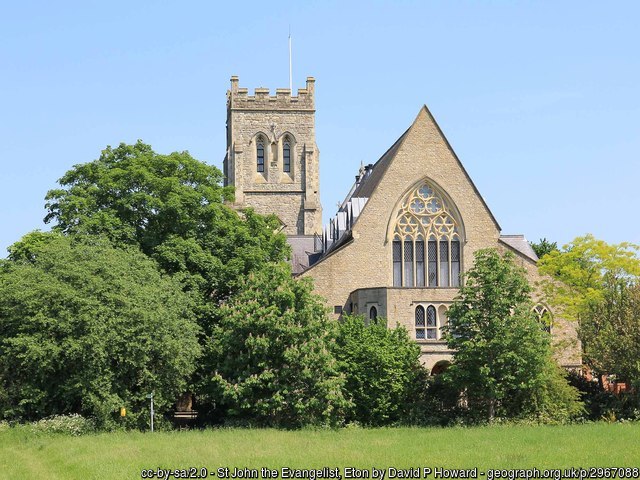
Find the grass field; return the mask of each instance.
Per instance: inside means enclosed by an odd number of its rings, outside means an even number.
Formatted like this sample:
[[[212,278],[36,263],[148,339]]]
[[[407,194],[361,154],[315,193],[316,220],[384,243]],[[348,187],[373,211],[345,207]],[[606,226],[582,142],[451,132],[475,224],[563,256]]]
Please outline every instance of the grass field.
[[[491,468],[509,468],[640,467],[640,424],[609,424],[600,423],[570,426],[502,426],[471,428],[429,429],[408,428],[388,429],[359,429],[292,431],[234,429],[161,433],[115,433],[73,437],[58,435],[34,435],[23,429],[5,429],[0,431],[0,479],[140,479],[142,469],[204,467],[210,472],[222,467],[276,468],[285,466],[299,468],[341,467],[357,467],[366,468],[411,467],[480,468],[479,472]]]

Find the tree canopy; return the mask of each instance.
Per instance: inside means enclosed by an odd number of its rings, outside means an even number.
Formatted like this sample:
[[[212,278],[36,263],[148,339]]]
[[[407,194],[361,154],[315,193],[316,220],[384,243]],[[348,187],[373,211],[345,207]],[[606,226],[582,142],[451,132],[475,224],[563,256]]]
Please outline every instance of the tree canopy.
[[[419,362],[420,348],[409,336],[407,330],[401,326],[391,329],[387,328],[386,321],[380,318],[367,325],[362,316],[351,316],[345,315],[340,322],[334,352],[346,381],[344,389],[347,397],[352,403],[347,416],[347,421],[372,426],[378,426],[399,423],[410,423],[427,413],[419,411],[426,393],[426,382],[427,372]]]
[[[630,243],[623,243],[610,245],[589,235],[575,239],[560,250],[552,251],[538,262],[538,266],[541,273],[550,277],[543,285],[545,293],[552,304],[562,307],[564,316],[577,321],[593,305],[600,303],[604,298],[608,278],[636,282],[640,277],[640,259],[637,255],[640,247]]]
[[[640,382],[640,364],[638,360],[640,353],[640,260],[638,256],[639,246],[628,243],[612,245],[589,235],[577,238],[560,250],[552,252],[539,261],[540,272],[550,276],[543,286],[549,302],[561,308],[565,316],[578,322],[578,329],[583,348],[585,362],[598,374],[616,374],[620,379],[634,383]]]
[[[336,425],[342,422],[347,404],[342,392],[344,380],[338,371],[336,361],[329,348],[335,337],[335,323],[329,319],[323,300],[312,293],[312,286],[307,279],[297,280],[292,278],[290,265],[279,263],[252,273],[244,279],[240,291],[222,306],[219,321],[215,326],[205,348],[216,372],[203,373],[203,383],[200,389],[199,408],[229,420],[252,425],[291,427],[317,424]]]
[[[529,286],[523,269],[515,264],[513,255],[509,251],[502,255],[494,249],[476,251],[474,265],[465,275],[465,282],[448,313],[447,344],[454,352],[454,363],[443,375],[463,394],[470,414],[479,418],[534,416],[562,418],[580,412],[576,391],[570,387],[560,372],[552,357],[549,334],[545,332],[533,313]]]
[[[115,425],[117,409],[124,407],[130,412],[122,422],[140,427],[146,424],[148,417],[147,394],[153,391],[158,412],[163,414],[186,389],[201,350],[198,341],[198,328],[192,312],[193,302],[177,281],[160,274],[154,262],[134,248],[115,248],[105,238],[34,232],[11,247],[11,258],[0,262],[0,417],[5,419],[32,420],[55,414],[78,413],[96,418],[101,426]]]
[[[558,250],[557,242],[551,242],[545,238],[541,238],[539,242],[530,242],[531,246],[538,257],[541,258],[545,255],[553,251]]]
[[[165,271],[175,276],[189,289],[199,290],[205,299],[221,300],[233,293],[242,277],[265,263],[285,259],[289,252],[284,235],[275,233],[280,225],[276,217],[263,217],[248,210],[242,216],[223,203],[233,199],[233,188],[220,186],[224,177],[218,169],[195,159],[187,152],[175,152],[168,155],[156,154],[149,145],[139,141],[133,145],[120,144],[117,148],[107,147],[95,161],[75,166],[58,181],[62,188],[49,191],[46,196],[48,212],[44,222],[55,222],[54,229],[67,234],[84,233],[105,235],[117,245],[137,245],[146,254],[154,258]]]

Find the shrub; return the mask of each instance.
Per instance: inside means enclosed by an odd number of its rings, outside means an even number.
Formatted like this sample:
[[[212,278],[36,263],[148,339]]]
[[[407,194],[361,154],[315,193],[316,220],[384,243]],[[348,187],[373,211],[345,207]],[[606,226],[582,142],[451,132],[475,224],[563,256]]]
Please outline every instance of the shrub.
[[[96,432],[96,422],[92,419],[86,418],[78,414],[71,414],[69,415],[54,415],[29,424],[29,429],[36,434],[62,434],[78,436]]]

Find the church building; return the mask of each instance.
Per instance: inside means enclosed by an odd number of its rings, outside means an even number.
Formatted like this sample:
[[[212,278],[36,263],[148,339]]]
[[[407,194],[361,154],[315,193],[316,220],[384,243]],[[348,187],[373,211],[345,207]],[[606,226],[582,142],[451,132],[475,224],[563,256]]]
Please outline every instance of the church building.
[[[458,292],[462,273],[472,267],[475,251],[486,248],[496,248],[513,252],[534,288],[541,279],[538,273],[536,255],[523,235],[502,235],[500,226],[426,106],[422,106],[412,124],[375,163],[361,166],[353,185],[328,225],[322,226],[322,210],[319,198],[319,153],[315,140],[315,79],[308,77],[305,88],[293,95],[290,89],[278,89],[271,96],[268,89],[256,88],[253,96],[239,86],[238,77],[232,77],[227,97],[227,150],[224,162],[226,183],[235,187],[237,208],[251,207],[261,214],[276,214],[292,248],[292,265],[295,274],[313,278],[316,293],[325,299],[335,318],[344,313],[358,313],[370,319],[384,317],[390,329],[402,324],[421,347],[421,362],[434,374],[450,363],[452,354],[442,336],[442,328],[447,322],[447,311]],[[581,356],[575,326],[552,312],[548,306],[539,303],[534,307],[543,327],[549,329],[556,347],[558,363],[567,368],[580,368]]]

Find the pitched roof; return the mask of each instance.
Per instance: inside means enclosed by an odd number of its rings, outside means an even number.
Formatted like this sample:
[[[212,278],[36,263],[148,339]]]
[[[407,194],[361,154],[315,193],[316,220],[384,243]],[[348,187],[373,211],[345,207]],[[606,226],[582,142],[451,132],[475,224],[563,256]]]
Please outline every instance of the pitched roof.
[[[459,165],[470,184],[486,209],[498,230],[498,232],[502,230],[497,220],[473,181],[463,164],[458,157],[433,115],[425,104],[423,108],[435,126],[442,139],[443,139],[447,147]]]
[[[524,235],[501,235],[498,239],[502,242],[531,260],[537,262],[538,258],[535,252],[529,243],[526,239]]]
[[[365,197],[369,198],[380,182],[407,135],[413,126],[417,123],[420,116],[420,111],[415,120],[411,125],[382,156],[373,166],[372,170],[350,195],[350,197]],[[488,212],[490,217],[500,232],[501,228],[497,220],[462,163],[458,157],[432,114],[426,105],[423,105],[421,111],[424,111],[435,127],[451,153],[460,166],[460,168],[471,185],[474,191]]]
[[[376,188],[383,177],[388,167],[391,163],[404,139],[411,128],[410,126],[379,159],[373,166],[370,173],[365,178],[355,189],[351,195],[351,197],[370,197],[372,193]]]

